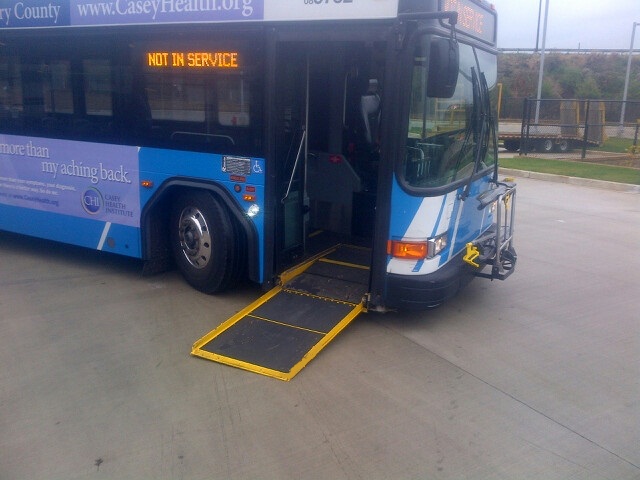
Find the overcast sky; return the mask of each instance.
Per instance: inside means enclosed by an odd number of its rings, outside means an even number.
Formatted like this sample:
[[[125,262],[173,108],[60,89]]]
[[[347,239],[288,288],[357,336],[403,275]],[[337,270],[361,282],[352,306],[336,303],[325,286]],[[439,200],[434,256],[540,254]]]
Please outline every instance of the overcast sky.
[[[546,42],[546,48],[619,49],[628,50],[630,46],[633,22],[640,22],[640,0],[549,0],[549,7]],[[498,48],[535,48],[540,0],[488,0],[495,5],[498,15]],[[544,17],[545,0],[541,0],[542,6],[539,47],[541,48]],[[640,25],[637,25],[633,49],[640,49]]]

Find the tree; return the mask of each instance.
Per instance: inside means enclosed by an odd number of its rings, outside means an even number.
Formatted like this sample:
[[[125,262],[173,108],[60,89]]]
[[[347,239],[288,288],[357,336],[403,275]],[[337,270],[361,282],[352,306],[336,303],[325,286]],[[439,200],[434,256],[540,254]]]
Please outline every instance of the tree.
[[[579,86],[583,80],[583,76],[581,71],[576,67],[570,66],[563,69],[558,79],[558,82],[561,88],[563,98],[575,98],[579,96],[577,93]]]
[[[612,100],[621,100],[623,91],[627,60],[627,54],[568,54],[550,53],[546,59],[542,93],[543,98],[558,98],[571,99],[576,98]],[[498,81],[503,84],[505,95],[511,95],[518,99],[535,96],[537,89],[537,74],[539,70],[539,54],[500,54],[499,59]],[[635,55],[632,60],[628,100],[640,101],[640,56]]]
[[[577,86],[576,91],[576,97],[582,99],[601,99],[603,96],[601,91],[595,79],[592,75],[589,75]]]

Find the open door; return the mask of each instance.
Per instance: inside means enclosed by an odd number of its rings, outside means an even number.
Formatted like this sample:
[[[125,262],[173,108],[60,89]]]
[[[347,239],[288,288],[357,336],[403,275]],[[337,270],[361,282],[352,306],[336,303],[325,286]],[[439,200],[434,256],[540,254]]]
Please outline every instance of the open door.
[[[371,247],[374,233],[379,137],[381,80],[384,76],[384,62],[381,54],[382,46],[374,43],[337,41],[298,41],[280,41],[275,43],[274,97],[275,157],[277,184],[274,266],[276,275],[326,249],[338,244]]]
[[[301,260],[304,255],[305,242],[304,219],[305,180],[307,145],[308,66],[306,53],[301,47],[283,43],[278,45],[276,56],[276,128],[277,201],[276,270],[281,271]]]

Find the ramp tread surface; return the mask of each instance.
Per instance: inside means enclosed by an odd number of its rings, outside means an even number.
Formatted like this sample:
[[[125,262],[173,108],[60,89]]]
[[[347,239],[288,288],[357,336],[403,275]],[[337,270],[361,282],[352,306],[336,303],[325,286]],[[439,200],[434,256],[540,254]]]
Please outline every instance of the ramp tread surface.
[[[362,284],[329,277],[310,274],[305,272],[297,277],[287,284],[286,288],[302,293],[307,293],[312,295],[343,302],[348,302],[354,304],[359,303],[366,292],[367,286]]]
[[[368,285],[369,279],[369,270],[358,267],[353,267],[342,264],[335,264],[322,261],[318,261],[306,270],[305,273],[339,279],[364,285]]]
[[[371,262],[371,253],[370,249],[366,248],[347,245],[339,245],[341,246],[324,257],[328,259],[368,267]]]
[[[271,301],[264,303],[254,310],[253,315],[265,319],[279,322],[299,328],[307,329],[326,334],[346,315],[353,309],[354,305],[329,301],[284,290],[274,297]]]
[[[201,347],[205,351],[251,364],[282,372],[289,372],[310,349],[322,339],[323,334],[276,323],[249,316],[245,316],[232,327],[226,330],[205,345]]]
[[[368,265],[369,251],[359,247],[337,246],[322,258],[309,261],[291,274],[285,284],[274,288],[196,342],[191,354],[283,380],[290,380],[364,309],[363,299],[368,287]]]

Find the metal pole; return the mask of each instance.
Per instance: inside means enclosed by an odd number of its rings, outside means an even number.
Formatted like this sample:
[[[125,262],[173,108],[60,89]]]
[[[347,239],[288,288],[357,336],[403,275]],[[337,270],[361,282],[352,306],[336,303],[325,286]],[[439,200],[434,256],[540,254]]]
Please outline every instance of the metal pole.
[[[585,120],[583,140],[582,146],[581,159],[586,159],[586,152],[589,133],[589,127],[590,105],[590,100],[586,100],[585,116]]]
[[[624,130],[625,110],[627,98],[630,75],[631,64],[633,51],[635,33],[635,29],[640,23],[634,21],[632,29],[631,40],[628,59],[627,66],[625,81],[622,104],[621,111],[620,122],[619,129],[621,135]]]
[[[536,44],[535,51],[537,54],[539,47],[540,25],[542,9],[542,0],[539,0],[539,9],[537,27]]]
[[[543,75],[544,68],[545,50],[547,28],[548,12],[549,0],[546,0],[545,5],[545,12],[543,28],[542,46],[541,53],[539,75],[538,81],[537,98],[535,118],[535,124],[537,129],[539,121],[539,114],[540,106]]]
[[[530,131],[531,109],[531,103],[529,98],[524,98],[523,117],[523,121],[521,131],[520,155],[529,153],[529,135]]]

